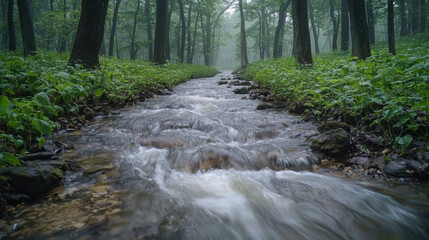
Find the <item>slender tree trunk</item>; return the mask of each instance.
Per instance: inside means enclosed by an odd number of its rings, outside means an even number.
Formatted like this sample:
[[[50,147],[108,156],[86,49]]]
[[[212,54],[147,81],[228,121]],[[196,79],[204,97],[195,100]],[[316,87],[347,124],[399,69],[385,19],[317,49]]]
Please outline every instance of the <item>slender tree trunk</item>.
[[[65,52],[67,43],[67,37],[68,33],[66,31],[66,27],[65,27],[67,19],[67,1],[65,0],[63,0],[63,21],[64,21],[62,29],[59,44],[60,42],[60,45],[58,49],[59,52]]]
[[[281,38],[281,32],[285,25],[286,15],[286,11],[291,1],[291,0],[286,1],[288,2],[282,1],[282,2],[279,9],[279,16],[275,34],[274,38],[273,51],[273,58],[277,58],[281,56],[283,54],[279,52],[280,44],[282,44],[282,42],[280,42]]]
[[[166,30],[165,32],[166,36],[165,45],[166,43],[165,50],[166,60],[170,61],[171,57],[170,39],[170,34],[171,20],[173,9],[173,3],[171,3],[170,10],[168,10],[166,22]]]
[[[103,38],[105,22],[109,0],[100,0],[96,1],[90,0],[82,0],[81,9],[81,13],[78,28],[68,64],[72,66],[76,64],[82,64],[84,68],[93,69],[99,69],[99,54],[101,43]]]
[[[242,0],[239,0],[240,21],[240,50],[241,62],[241,66],[245,66],[248,65],[247,49],[247,45],[245,27],[245,23],[243,5]]]
[[[108,56],[111,57],[113,56],[114,44],[114,39],[116,31],[117,21],[119,8],[121,1],[122,0],[116,0],[116,4],[115,4],[113,16],[112,25],[109,38],[109,49]]]
[[[196,38],[198,23],[199,17],[200,19],[200,15],[201,14],[197,13],[195,20],[193,36],[192,47],[190,61],[191,64],[193,62],[194,52],[195,52]]]
[[[350,15],[350,19],[352,34],[352,55],[357,57],[360,59],[365,59],[370,56],[371,56],[370,49],[368,30],[367,22],[366,21],[365,4],[364,0],[348,0],[349,6]]]
[[[8,24],[8,35],[9,51],[15,51],[16,49],[16,37],[15,33],[14,16],[14,0],[8,0],[8,10],[7,14]]]
[[[100,52],[98,53],[102,56],[105,56],[106,54],[106,50],[104,37],[103,36],[100,48]]]
[[[206,40],[207,42],[206,31],[207,27],[205,26],[204,25],[204,21],[202,16],[200,20],[201,22],[201,28],[203,44],[203,49],[204,63],[207,67],[209,65],[208,58],[209,60],[208,53],[207,45]]]
[[[311,49],[310,34],[308,24],[308,11],[307,0],[292,0],[292,11],[293,27],[295,47],[295,58],[298,63],[304,65],[309,65],[313,64],[313,61],[311,53]]]
[[[314,41],[315,47],[315,53],[318,54],[320,53],[319,45],[318,40],[318,35],[314,19],[314,10],[312,5],[310,1],[309,3],[309,14],[311,26],[313,34]]]
[[[190,0],[189,5],[187,20],[187,50],[186,63],[190,64],[192,63],[191,56],[192,40],[191,29],[191,25],[192,7],[192,0],[191,2]]]
[[[2,21],[3,23],[7,23],[7,20],[8,2],[7,0],[3,0],[2,2],[1,0]],[[7,49],[8,47],[8,31],[3,31],[2,33],[1,48],[3,49]]]
[[[130,58],[131,60],[135,60],[137,57],[138,46],[137,48],[135,45],[135,39],[137,23],[137,18],[139,13],[140,5],[141,0],[138,0],[137,3],[136,11],[134,17],[134,21],[132,35],[131,39],[130,52]]]
[[[167,12],[168,4],[168,0],[157,0],[156,3],[156,22],[154,48],[154,56],[153,61],[158,64],[164,64],[166,60],[165,58],[166,34]]]
[[[425,32],[426,17],[427,17],[426,4],[425,0],[420,0],[420,30],[422,33]]]
[[[368,0],[366,1],[367,19],[368,29],[369,39],[369,43],[371,44],[375,44],[375,21],[373,9],[373,0]]]
[[[335,51],[337,50],[337,46],[338,30],[338,21],[336,17],[335,16],[335,5],[334,0],[329,0],[330,12],[331,22],[332,20],[333,26],[333,35],[332,46],[332,50]]]
[[[265,37],[265,56],[268,58],[270,55],[270,50],[271,52],[270,45],[271,35],[270,31],[271,19],[269,15],[267,18],[265,30],[266,30]]]
[[[412,34],[415,34],[419,32],[420,31],[419,26],[419,15],[420,11],[419,0],[412,0],[412,13],[411,11],[412,17]]]
[[[152,32],[151,13],[151,9],[150,0],[145,0],[145,9],[146,27],[147,31],[148,47],[148,57],[150,61],[152,60],[153,56],[153,39]]]
[[[399,0],[400,18],[401,25],[400,36],[406,36],[408,35],[407,24],[406,10],[405,5],[405,0]]]
[[[186,23],[184,9],[182,0],[178,0],[179,6],[180,17],[181,23],[181,33],[179,53],[179,62],[183,63],[184,61],[184,57],[186,38]]]
[[[116,55],[117,59],[118,59],[122,58],[120,56],[119,46],[117,33],[115,33],[115,41],[116,51]]]
[[[349,20],[349,13],[348,0],[341,0],[341,50],[343,51],[347,51],[349,46],[349,35],[350,31]]]
[[[30,10],[30,6],[31,2],[28,0],[19,0],[17,1],[18,5],[19,15],[21,25],[21,29],[23,42],[24,52],[24,56],[37,54],[36,53],[36,46],[34,30],[33,21]]]
[[[388,0],[388,39],[389,53],[396,55],[395,42],[394,20],[394,9],[393,0]]]

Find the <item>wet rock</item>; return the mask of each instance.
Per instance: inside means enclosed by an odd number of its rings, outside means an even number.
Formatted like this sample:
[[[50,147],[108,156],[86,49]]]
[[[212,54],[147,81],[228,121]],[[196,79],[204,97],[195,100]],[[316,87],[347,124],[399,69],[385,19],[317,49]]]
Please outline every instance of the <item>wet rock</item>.
[[[377,151],[383,148],[384,148],[384,144],[382,143],[378,137],[368,134],[366,134],[364,140],[363,138],[363,142],[366,148],[367,148],[371,151]]]
[[[97,216],[93,216],[89,218],[88,223],[89,224],[91,225],[104,223],[107,220],[105,216],[103,215],[95,215]]]
[[[31,153],[19,158],[20,160],[25,161],[42,160],[48,160],[52,158],[55,154],[52,152],[45,152],[47,151],[43,152]]]
[[[238,85],[243,86],[251,86],[252,85],[251,82],[247,81],[241,81],[241,83],[240,81]]]
[[[230,84],[227,85],[233,86],[237,86],[241,83],[240,82],[239,80],[235,80],[228,83]]]
[[[98,172],[103,172],[114,169],[115,167],[114,165],[110,164],[106,165],[102,165],[92,166],[92,167],[85,170],[86,175],[87,174],[90,174]]]
[[[20,191],[26,194],[31,196],[40,195],[45,193],[49,190],[56,185],[60,183],[63,177],[63,171],[50,165],[40,165],[42,166],[30,167],[8,167],[3,169],[0,173],[0,175],[3,175],[9,178],[10,185]]]
[[[144,139],[140,140],[140,144],[143,146],[151,146],[157,148],[163,149],[164,148],[169,148],[186,145],[187,144],[183,141],[179,139],[173,138],[159,137],[155,137],[157,138]]]
[[[429,164],[422,164],[419,162],[414,160],[406,159],[400,159],[402,158],[392,161],[388,162],[384,168],[383,167],[383,172],[388,175],[396,177],[410,178],[411,177],[418,177],[423,178],[428,176]]]
[[[8,203],[13,204],[17,204],[23,202],[25,202],[29,200],[29,196],[25,194],[19,193],[3,193],[3,196]]]
[[[6,232],[0,232],[0,240],[2,240],[7,239],[7,235],[8,236]]]
[[[246,87],[241,87],[243,88],[238,88],[232,91],[236,94],[248,94],[249,92],[248,88]]]
[[[106,195],[108,193],[109,187],[108,185],[101,185],[97,186],[93,186],[89,188],[89,190],[97,194],[102,195]]]
[[[343,122],[333,121],[328,121],[320,125],[317,129],[320,132],[326,132],[332,130],[341,128],[350,133],[351,128],[350,127],[350,126]]]
[[[37,160],[25,162],[22,164],[25,166],[33,167],[45,165],[49,165],[62,170],[63,171],[70,171],[77,172],[81,170],[83,168],[75,161],[59,157],[56,157],[49,160]]]
[[[429,162],[429,152],[424,152],[422,155],[422,160],[426,162]]]
[[[83,111],[85,119],[88,120],[90,120],[94,118],[95,114],[93,110],[87,107],[83,109]]]
[[[322,152],[330,156],[339,157],[344,157],[346,153],[347,153],[351,146],[351,138],[350,134],[340,127],[339,129],[331,130],[318,135],[313,136],[308,139],[311,143],[311,150],[316,151]]]
[[[61,152],[65,149],[64,145],[60,142],[59,141],[55,141],[48,139],[45,143],[42,148],[43,151],[50,152],[56,154]]]
[[[326,168],[330,166],[331,166],[331,162],[327,159],[324,159],[322,160],[320,165],[322,166],[320,167]]]
[[[369,158],[365,157],[355,157],[351,159],[350,158],[349,162],[354,164],[363,165],[365,165],[363,166],[369,165]]]
[[[220,85],[228,84],[228,81],[222,80],[217,82],[219,86]]]
[[[257,110],[263,110],[267,109],[274,108],[274,105],[270,103],[262,103],[257,106]]]

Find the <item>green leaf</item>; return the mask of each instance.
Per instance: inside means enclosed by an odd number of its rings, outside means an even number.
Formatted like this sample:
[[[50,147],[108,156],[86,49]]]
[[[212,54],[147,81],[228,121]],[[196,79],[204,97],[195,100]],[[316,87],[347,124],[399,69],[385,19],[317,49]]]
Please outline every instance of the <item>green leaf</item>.
[[[395,138],[395,143],[396,143],[405,147],[408,147],[412,141],[413,139],[414,138],[410,135],[404,135],[406,136],[399,137],[399,136]]]
[[[104,93],[103,89],[99,88],[94,91],[94,95],[97,97],[99,97]]]
[[[14,166],[21,166],[20,160],[16,158],[13,154],[6,152],[1,152],[0,155],[0,164],[2,163],[6,163],[11,165]]]
[[[1,96],[0,97],[0,107],[4,108],[8,108],[11,104],[11,103],[8,98],[8,97],[3,95]]]
[[[32,125],[42,134],[51,134],[55,126],[56,125],[54,125],[47,121],[39,119],[35,119],[32,121]]]
[[[69,74],[65,72],[60,72],[54,75],[64,78],[66,80],[70,80],[70,74]]]
[[[46,142],[45,138],[41,137],[40,137],[36,139],[38,141],[39,147],[42,147],[45,143]]]
[[[46,106],[51,105],[51,103],[48,95],[44,92],[40,92],[35,95],[34,95],[33,99],[34,99],[37,105],[42,106]]]

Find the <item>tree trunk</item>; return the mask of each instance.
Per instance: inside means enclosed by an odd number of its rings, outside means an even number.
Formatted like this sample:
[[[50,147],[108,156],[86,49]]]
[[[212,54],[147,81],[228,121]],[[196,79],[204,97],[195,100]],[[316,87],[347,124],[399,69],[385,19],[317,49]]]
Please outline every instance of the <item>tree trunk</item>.
[[[19,0],[17,1],[18,5],[19,15],[21,26],[22,38],[23,40],[24,56],[30,55],[34,55],[36,52],[36,46],[34,30],[33,21],[30,11],[30,4],[31,4],[29,0]]]
[[[139,13],[140,5],[141,0],[137,0],[137,5],[135,14],[134,19],[133,29],[132,33],[130,49],[130,58],[131,60],[135,60],[137,57],[137,55],[138,47],[135,47],[135,39],[137,23],[137,18]]]
[[[192,41],[191,28],[191,23],[192,7],[192,3],[190,0],[189,5],[187,21],[187,39],[188,43],[187,46],[186,63],[190,64],[192,63],[191,56]]]
[[[314,41],[315,47],[315,53],[317,54],[321,53],[320,52],[318,41],[318,35],[314,19],[314,10],[312,5],[310,1],[309,4],[309,14],[311,26],[313,34]]]
[[[121,1],[122,0],[116,0],[116,2],[113,15],[112,25],[109,38],[109,49],[108,56],[111,57],[113,56],[114,44],[114,39],[116,31],[117,21],[119,8]]]
[[[171,57],[170,39],[170,32],[171,20],[173,9],[173,3],[171,3],[170,10],[168,10],[167,15],[166,24],[166,28],[165,35],[166,33],[165,41],[166,47],[165,45],[165,50],[166,60],[170,61]]]
[[[65,52],[66,48],[67,40],[67,34],[65,26],[67,18],[67,1],[65,0],[63,0],[63,21],[64,21],[59,42],[60,46],[59,44],[58,52]]]
[[[420,30],[422,33],[425,32],[425,26],[427,14],[426,9],[426,4],[425,0],[420,0]]]
[[[266,28],[268,27],[267,24],[267,15],[265,6],[263,6],[261,7],[260,22],[261,27],[260,30],[260,37],[261,45],[260,43],[261,51],[260,59],[264,59],[265,57],[266,48],[267,40],[267,34],[266,36],[267,31]],[[267,54],[268,56],[268,51]]]
[[[197,29],[198,25],[198,21],[200,17],[200,15],[198,12],[195,20],[195,22],[193,36],[192,47],[190,61],[191,64],[193,62],[193,58],[195,50],[196,41]]]
[[[156,20],[154,48],[154,56],[153,61],[158,64],[164,64],[166,60],[165,57],[166,26],[167,18],[167,14],[168,0],[157,0],[156,3]]]
[[[371,44],[375,44],[375,21],[373,9],[373,0],[368,0],[366,1],[367,17],[368,30],[369,38],[369,43]]]
[[[400,36],[406,36],[408,35],[407,24],[406,10],[405,5],[405,0],[399,0],[400,18],[401,25]]]
[[[106,54],[106,50],[104,37],[103,36],[100,48],[100,52],[98,53],[102,56],[105,56]]]
[[[179,62],[182,63],[184,62],[184,57],[186,38],[186,30],[187,26],[186,25],[184,9],[182,0],[178,0],[179,6],[180,17],[181,23],[181,33],[179,53]]]
[[[371,56],[370,49],[368,30],[367,22],[366,21],[365,4],[364,0],[348,0],[349,6],[350,15],[350,19],[352,34],[352,55],[357,57],[360,59],[365,59],[370,56]]]
[[[334,0],[329,0],[330,12],[331,22],[332,20],[333,26],[333,35],[332,46],[332,50],[335,51],[337,50],[337,46],[338,30],[338,21],[336,17],[335,16],[335,5]]]
[[[151,11],[150,0],[145,0],[145,8],[146,26],[147,31],[148,47],[148,57],[150,61],[152,60],[153,56],[153,41],[152,30],[151,15]]]
[[[280,45],[282,45],[282,39],[281,32],[282,34],[282,29],[284,29],[286,17],[286,11],[291,1],[291,0],[286,1],[288,2],[282,1],[282,2],[280,6],[279,13],[278,23],[276,29],[275,35],[274,37],[273,54],[273,58],[277,58],[281,56],[282,54],[280,51]]]
[[[14,16],[14,0],[8,0],[8,10],[7,14],[8,24],[8,35],[9,51],[15,51],[16,49],[16,37],[15,33]]]
[[[414,34],[418,33],[420,29],[419,28],[419,12],[420,14],[419,7],[419,0],[412,0],[412,13],[411,11],[412,17],[412,34]]]
[[[241,66],[244,66],[248,65],[247,48],[246,34],[245,29],[245,24],[244,13],[242,1],[243,0],[239,0],[240,21],[240,50],[241,62]]]
[[[1,0],[2,21],[3,23],[7,23],[7,13],[8,9],[7,4],[8,6],[8,1],[4,0],[2,2]],[[3,49],[7,49],[8,47],[8,33],[7,31],[3,31],[2,33],[1,48]]]
[[[394,20],[394,9],[393,0],[388,0],[388,39],[389,53],[396,55],[395,42]]]
[[[257,40],[258,44],[258,48],[261,60],[264,59],[264,41],[265,25],[262,20],[261,14],[262,15],[259,11],[257,11],[258,15],[259,29],[258,34],[258,38]]]
[[[99,52],[104,32],[104,27],[109,0],[100,0],[96,1],[90,0],[82,0],[81,11],[78,28],[68,64],[72,66],[76,64],[81,64],[84,68],[91,69],[99,69]]]
[[[310,34],[308,24],[308,13],[307,0],[292,0],[292,11],[293,27],[295,47],[295,58],[298,63],[304,65],[312,65],[313,61],[311,53],[311,49]]]
[[[207,66],[209,65],[208,58],[209,60],[208,54],[207,43],[207,39],[205,30],[208,27],[204,26],[203,15],[200,20],[201,22],[201,28],[203,44],[203,50],[204,62],[205,66]]]
[[[350,31],[349,20],[349,13],[348,0],[341,0],[341,50],[343,51],[347,51],[349,46],[349,35]]]

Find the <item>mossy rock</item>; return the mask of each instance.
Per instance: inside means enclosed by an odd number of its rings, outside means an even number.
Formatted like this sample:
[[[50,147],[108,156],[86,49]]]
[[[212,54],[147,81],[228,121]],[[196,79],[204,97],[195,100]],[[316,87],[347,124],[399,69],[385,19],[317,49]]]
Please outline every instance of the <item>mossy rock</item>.
[[[345,130],[346,132],[350,133],[351,129],[351,127],[345,123],[344,122],[334,121],[328,121],[320,125],[317,129],[318,131],[322,133],[332,130],[336,129],[340,129],[340,128]]]

